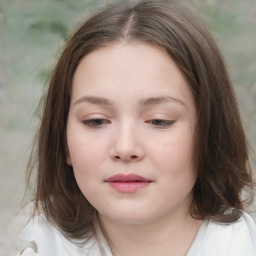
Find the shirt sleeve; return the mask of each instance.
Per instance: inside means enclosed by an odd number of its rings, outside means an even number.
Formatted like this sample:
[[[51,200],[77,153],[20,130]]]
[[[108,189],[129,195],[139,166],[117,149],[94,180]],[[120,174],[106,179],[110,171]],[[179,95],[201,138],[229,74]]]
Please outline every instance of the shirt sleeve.
[[[243,214],[239,221],[233,225],[232,240],[232,245],[230,255],[239,255],[256,256],[256,227],[255,223],[251,217],[246,213],[243,213]]]
[[[61,232],[50,223],[48,221],[43,213],[37,215],[32,218],[31,216],[33,209],[33,205],[28,205],[24,211],[20,214],[16,218],[13,225],[11,225],[16,227],[12,230],[13,236],[17,237],[12,241],[10,250],[9,251],[9,256],[77,256],[96,255],[100,255],[99,247],[94,239],[88,241],[84,244],[81,243],[81,241],[76,241],[72,242],[63,236]]]
[[[247,213],[243,212],[241,217],[237,222],[229,224],[223,224],[215,222],[211,220],[209,222],[203,238],[198,249],[197,256],[252,256],[256,256],[256,226],[253,220]]]
[[[46,218],[43,214],[39,214],[33,217],[31,217],[33,209],[33,205],[29,204],[15,219],[12,225],[14,228],[11,229],[13,234],[12,233],[12,237],[16,237],[13,239],[9,253],[10,256],[14,256],[18,255],[25,256],[39,256],[60,255],[64,256],[69,255],[70,246],[70,242],[62,236],[58,230],[46,220]]]
[[[11,249],[11,255],[33,256],[56,255],[55,253],[59,243],[54,230],[45,219],[40,216],[36,216],[30,220],[17,232],[17,236],[12,248]]]

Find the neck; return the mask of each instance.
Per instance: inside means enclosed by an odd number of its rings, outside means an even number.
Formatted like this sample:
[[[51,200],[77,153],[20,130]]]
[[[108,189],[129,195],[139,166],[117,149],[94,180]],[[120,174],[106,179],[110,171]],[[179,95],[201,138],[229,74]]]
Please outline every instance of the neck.
[[[145,255],[149,256],[158,255],[168,255],[185,256],[192,244],[195,238],[202,221],[193,219],[187,211],[185,214],[176,213],[171,216],[164,216],[159,220],[144,224],[127,224],[117,223],[103,216],[99,216],[103,231],[114,256],[137,256]]]

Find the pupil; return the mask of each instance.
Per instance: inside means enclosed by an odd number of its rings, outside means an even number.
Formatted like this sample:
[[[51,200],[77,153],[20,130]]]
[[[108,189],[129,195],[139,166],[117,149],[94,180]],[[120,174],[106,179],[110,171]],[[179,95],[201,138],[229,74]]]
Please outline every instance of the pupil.
[[[157,125],[160,125],[164,122],[161,120],[154,120],[153,123]]]
[[[95,119],[94,122],[95,125],[101,125],[102,123],[103,122],[99,119]]]

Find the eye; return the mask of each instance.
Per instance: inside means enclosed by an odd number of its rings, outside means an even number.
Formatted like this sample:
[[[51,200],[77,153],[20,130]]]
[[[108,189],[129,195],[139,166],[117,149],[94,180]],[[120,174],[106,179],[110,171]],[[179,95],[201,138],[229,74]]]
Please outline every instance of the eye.
[[[82,121],[84,125],[92,128],[99,128],[105,125],[110,124],[110,121],[105,119],[95,118],[97,119],[90,119],[84,120]]]
[[[156,127],[159,128],[167,128],[171,126],[173,124],[174,124],[175,121],[173,120],[156,119],[151,119],[153,120],[148,120],[147,123],[151,124]]]

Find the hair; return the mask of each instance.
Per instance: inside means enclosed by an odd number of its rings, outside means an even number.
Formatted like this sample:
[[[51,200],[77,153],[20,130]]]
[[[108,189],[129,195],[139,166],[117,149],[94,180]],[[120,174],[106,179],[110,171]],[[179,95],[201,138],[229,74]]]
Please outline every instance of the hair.
[[[222,223],[232,223],[239,219],[244,205],[241,196],[243,189],[247,188],[249,197],[252,198],[254,185],[248,157],[248,145],[242,125],[232,85],[222,56],[211,35],[197,19],[183,6],[171,1],[147,0],[135,4],[127,3],[117,3],[106,8],[90,18],[74,33],[67,43],[52,75],[47,93],[43,102],[43,110],[41,124],[35,140],[34,151],[31,155],[29,169],[30,174],[35,164],[37,169],[35,209],[41,208],[48,220],[60,230],[69,239],[82,239],[87,238],[93,234],[93,219],[97,211],[91,206],[78,187],[72,169],[67,163],[68,150],[66,136],[67,117],[69,110],[73,76],[81,60],[89,53],[112,43],[145,42],[163,48],[181,71],[193,94],[198,114],[198,120],[196,131],[195,159],[198,176],[192,192],[193,196],[190,213],[194,218],[201,219],[209,218]]]

